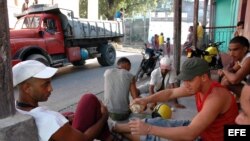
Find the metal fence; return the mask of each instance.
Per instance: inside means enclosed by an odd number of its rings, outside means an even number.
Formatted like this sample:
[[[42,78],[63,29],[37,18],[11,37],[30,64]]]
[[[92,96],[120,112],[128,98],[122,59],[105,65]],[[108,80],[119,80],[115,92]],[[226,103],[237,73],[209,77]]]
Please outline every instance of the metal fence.
[[[235,28],[235,26],[222,26],[218,27],[205,27],[204,42],[205,45],[207,45],[210,41],[215,42],[224,41],[224,43],[219,47],[220,51],[225,52],[227,52],[228,51],[229,41],[232,39]]]
[[[146,42],[148,41],[149,18],[126,18],[124,21],[125,28],[125,32],[123,40],[123,44],[126,45],[136,46],[137,45],[141,45]],[[204,46],[207,46],[209,42],[215,42],[224,41],[224,42],[220,47],[220,51],[225,52],[227,52],[228,51],[229,41],[232,39],[235,28],[235,26],[222,26],[218,27],[205,27],[204,30],[205,31],[203,40]]]
[[[123,40],[123,44],[128,45],[133,45],[144,44],[142,43],[147,42],[148,35],[149,23],[149,19],[147,18],[128,18],[124,20],[125,30],[125,34]]]

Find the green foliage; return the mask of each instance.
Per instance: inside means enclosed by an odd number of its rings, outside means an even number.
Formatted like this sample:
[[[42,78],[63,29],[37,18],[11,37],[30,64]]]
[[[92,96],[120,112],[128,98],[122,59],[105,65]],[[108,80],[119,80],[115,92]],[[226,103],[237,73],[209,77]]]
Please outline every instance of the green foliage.
[[[159,3],[165,4],[167,0],[99,0],[99,15],[103,17],[103,18],[112,19],[116,11],[122,8],[126,9],[125,14],[126,18],[127,17],[133,16],[133,14],[137,14],[139,13],[144,14],[149,10],[155,9]],[[89,0],[80,0],[80,17],[85,18],[87,17],[87,1]]]
[[[79,9],[80,17],[83,18],[87,18],[87,10],[88,2],[87,4],[88,0],[80,0],[79,5]]]

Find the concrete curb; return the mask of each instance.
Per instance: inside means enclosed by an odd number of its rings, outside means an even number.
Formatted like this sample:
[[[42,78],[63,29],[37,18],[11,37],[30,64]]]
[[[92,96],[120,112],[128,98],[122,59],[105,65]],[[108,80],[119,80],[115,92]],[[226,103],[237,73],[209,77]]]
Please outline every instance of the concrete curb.
[[[39,141],[38,137],[38,133],[36,125],[34,119],[30,116],[17,113],[15,115],[7,118],[3,119],[0,120],[0,141]]]

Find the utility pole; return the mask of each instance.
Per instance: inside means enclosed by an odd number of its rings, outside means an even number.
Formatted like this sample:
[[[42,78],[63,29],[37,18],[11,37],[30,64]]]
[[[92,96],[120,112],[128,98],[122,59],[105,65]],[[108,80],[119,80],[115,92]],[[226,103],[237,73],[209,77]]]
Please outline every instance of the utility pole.
[[[193,39],[193,44],[196,49],[197,47],[197,30],[198,16],[199,2],[199,0],[194,0],[194,12],[193,25],[194,29],[193,27],[193,36],[194,34]]]
[[[0,140],[3,141],[26,141],[30,140],[34,141],[38,141],[38,132],[33,118],[27,115],[24,115],[16,113],[16,110],[14,104],[13,84],[12,77],[12,73],[10,57],[9,30],[8,16],[7,9],[7,0],[0,0],[0,56]]]
[[[2,119],[15,114],[14,97],[13,92],[12,73],[12,71],[10,61],[10,53],[9,34],[9,27],[7,9],[7,0],[0,0],[0,48],[0,119]]]
[[[208,2],[210,0],[204,0],[204,4],[203,15],[203,21],[202,25],[205,26],[207,25],[207,16]]]
[[[176,71],[178,75],[180,71],[180,67],[181,51],[181,28],[182,12],[182,0],[175,0],[174,3],[174,63],[176,70]],[[180,85],[179,83],[178,85]]]
[[[209,23],[210,27],[213,27],[215,26],[215,21],[214,23],[215,19],[215,14],[216,10],[215,5],[216,7],[216,1],[214,0],[210,0],[210,15],[209,20],[210,18]],[[213,34],[215,29],[213,28],[210,30],[209,31],[209,40],[214,40],[214,34]]]

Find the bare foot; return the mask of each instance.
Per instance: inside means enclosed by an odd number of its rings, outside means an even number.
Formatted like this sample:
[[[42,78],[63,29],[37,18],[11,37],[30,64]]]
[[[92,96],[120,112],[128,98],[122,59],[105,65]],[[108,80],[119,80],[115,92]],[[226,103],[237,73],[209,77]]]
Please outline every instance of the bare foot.
[[[173,105],[177,108],[183,109],[186,108],[184,105],[177,103],[176,103]]]

